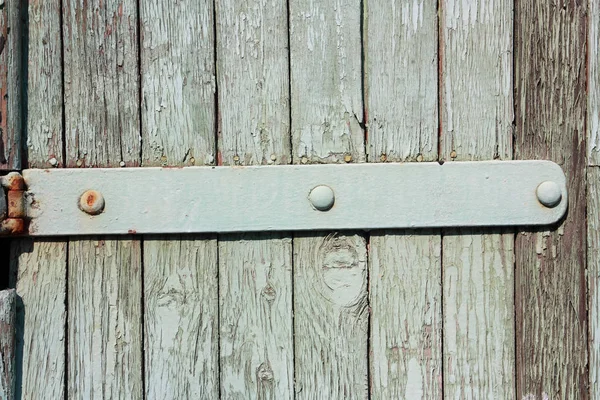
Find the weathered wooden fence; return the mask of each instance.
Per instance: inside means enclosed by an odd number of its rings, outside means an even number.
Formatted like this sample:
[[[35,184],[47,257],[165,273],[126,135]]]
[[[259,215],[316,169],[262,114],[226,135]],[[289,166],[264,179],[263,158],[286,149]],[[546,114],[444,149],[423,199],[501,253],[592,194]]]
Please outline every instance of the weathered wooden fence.
[[[17,294],[16,398],[23,399],[102,398],[303,399],[402,398],[557,399],[600,398],[599,293],[600,273],[600,6],[596,0],[462,0],[332,0],[196,0],[0,0],[0,127],[1,131],[0,166],[6,169],[391,162],[511,159],[550,159],[560,164],[568,177],[569,214],[560,225],[547,230],[458,229],[413,231],[104,237],[12,240],[11,283]]]

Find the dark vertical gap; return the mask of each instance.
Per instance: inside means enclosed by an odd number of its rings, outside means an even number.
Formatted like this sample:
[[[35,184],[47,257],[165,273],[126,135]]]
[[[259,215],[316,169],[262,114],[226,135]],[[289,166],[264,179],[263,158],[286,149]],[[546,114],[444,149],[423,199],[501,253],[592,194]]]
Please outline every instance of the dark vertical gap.
[[[140,318],[141,328],[141,354],[142,358],[141,369],[142,393],[142,399],[146,399],[147,395],[146,384],[146,362],[145,341],[146,337],[145,312],[145,269],[144,246],[144,238],[142,235],[140,238],[140,256],[141,290],[141,296],[140,300],[141,306]]]
[[[23,169],[27,167],[28,163],[28,149],[27,145],[28,129],[28,99],[27,95],[28,91],[28,75],[29,71],[28,66],[29,28],[28,0],[20,0],[19,16],[21,21],[21,26],[17,28],[20,30],[18,37],[20,41],[19,49],[21,53],[19,64],[19,76],[20,82],[19,86],[21,102],[20,128],[18,146],[17,151],[21,154],[17,163],[18,169]]]
[[[443,102],[443,57],[444,53],[443,44],[443,11],[442,0],[438,0],[436,5],[437,13],[437,33],[438,55],[437,59],[438,73],[438,102],[437,106],[438,112],[438,162],[443,163],[442,150],[443,118],[442,119]],[[439,267],[441,272],[440,275],[440,309],[441,319],[440,323],[441,329],[440,343],[441,369],[441,397],[445,399],[445,376],[444,337],[444,272],[444,253],[443,249],[444,237],[444,230],[440,230],[440,263]]]
[[[292,387],[293,391],[292,395],[295,400],[296,396],[297,390],[296,385],[296,347],[295,312],[295,262],[294,251],[295,239],[294,234],[291,230],[289,233],[291,241],[290,246],[291,258],[290,256],[291,268],[291,309],[292,339],[292,365],[293,371]],[[292,86],[291,45],[291,9],[290,0],[286,0],[287,24],[287,51],[288,61],[288,113],[289,135],[289,157],[288,164],[292,164],[294,151],[293,146],[292,119]]]
[[[518,378],[519,380],[518,367],[519,363],[518,358],[518,326],[517,319],[518,315],[517,310],[517,290],[519,289],[517,283],[518,279],[517,258],[516,249],[517,251],[517,246],[518,230],[515,230],[513,236],[513,315],[514,348],[513,352],[515,363],[514,394],[516,397],[518,390]],[[512,90],[513,94],[513,106],[512,139],[512,160],[515,160],[516,156],[516,128],[516,117],[517,113],[516,104],[516,81],[517,77],[516,70],[516,48],[517,42],[516,37],[517,15],[516,2],[513,5],[513,24],[512,47],[512,82],[513,86]]]
[[[220,119],[219,96],[218,67],[217,63],[218,57],[217,37],[218,35],[217,22],[217,0],[213,0],[213,51],[213,66],[215,87],[214,100],[214,139],[215,137],[214,149],[215,161],[216,165],[222,165],[222,158],[219,151],[219,139]],[[221,320],[220,271],[220,258],[219,243],[220,239],[219,235],[215,235],[216,255],[216,277],[217,283],[216,287],[217,297],[216,323],[217,327],[217,353],[216,357],[217,371],[217,388],[218,398],[222,399],[221,368],[221,342],[220,338],[221,326]]]
[[[220,280],[220,252],[219,243],[220,239],[219,235],[215,235],[215,239],[217,247],[216,252],[216,267],[217,289],[216,287],[217,295],[217,360],[217,383],[218,399],[222,399],[221,369],[221,343],[220,339],[221,325],[221,311]]]
[[[591,398],[593,394],[590,382],[590,360],[593,349],[591,345],[592,332],[590,326],[590,306],[589,286],[588,282],[591,278],[589,275],[589,261],[588,255],[589,248],[588,243],[589,239],[588,230],[588,204],[589,186],[588,167],[589,163],[587,150],[584,152],[584,176],[585,184],[583,189],[585,198],[584,207],[584,230],[585,234],[584,239],[584,270],[585,300],[586,308],[585,317],[587,340],[587,347],[585,375],[588,389],[587,395]],[[585,27],[586,37],[584,47],[586,52],[585,61],[585,99],[589,99],[590,53],[589,45],[590,39],[589,31],[590,21],[590,12],[588,7],[585,19]],[[583,124],[583,134],[584,149],[588,149],[588,111],[589,103],[586,102],[585,112]]]
[[[69,356],[68,358],[69,350],[69,272],[70,268],[69,259],[69,243],[67,240],[65,248],[66,258],[65,281],[65,314],[64,353],[64,362],[65,366],[64,379],[64,400],[68,400],[69,396],[68,390],[69,388],[68,384],[69,372]]]
[[[0,290],[5,290],[3,289],[9,288],[10,268],[10,251],[11,239],[3,238],[0,242],[0,254],[4,255],[0,259],[0,267],[2,271],[0,275]]]
[[[138,107],[139,129],[139,146],[140,144],[139,153],[139,165],[143,166],[143,145],[144,141],[143,132],[143,122],[142,118],[143,112],[143,98],[142,81],[143,77],[142,64],[142,32],[141,5],[140,0],[137,0],[136,4],[137,12],[137,24],[138,30],[137,43],[138,49],[137,53],[138,83]],[[121,161],[124,161],[123,154],[121,154]],[[143,241],[143,237],[139,240]],[[122,151],[122,145],[121,147],[121,153]]]
[[[62,110],[61,109],[62,129],[62,167],[65,167],[67,164],[67,156],[66,123],[65,96],[65,49],[64,28],[63,30],[64,23],[63,19],[64,9],[64,1],[60,0],[60,13],[59,17],[60,31],[60,40],[61,74]]]

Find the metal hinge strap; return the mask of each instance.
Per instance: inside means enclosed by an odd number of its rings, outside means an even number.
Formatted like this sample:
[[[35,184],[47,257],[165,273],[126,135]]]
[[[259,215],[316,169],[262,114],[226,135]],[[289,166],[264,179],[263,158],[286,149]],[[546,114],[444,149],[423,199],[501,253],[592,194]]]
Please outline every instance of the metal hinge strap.
[[[26,229],[26,211],[24,195],[25,193],[25,185],[24,180],[21,174],[17,172],[12,172],[4,176],[0,177],[0,184],[4,190],[3,196],[0,196],[0,235],[17,235],[25,233]]]

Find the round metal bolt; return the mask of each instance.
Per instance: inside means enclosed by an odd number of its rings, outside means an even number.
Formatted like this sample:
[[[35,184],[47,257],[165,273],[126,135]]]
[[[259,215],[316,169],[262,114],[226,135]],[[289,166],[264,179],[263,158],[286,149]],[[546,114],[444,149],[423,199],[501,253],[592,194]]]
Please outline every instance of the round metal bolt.
[[[346,154],[344,157],[344,161],[347,163],[351,162],[352,160],[352,156],[350,154]]]
[[[97,215],[101,213],[104,209],[105,205],[105,201],[101,193],[95,190],[88,190],[82,194],[80,198],[79,205],[80,209],[88,214],[93,215]]]
[[[559,204],[562,198],[561,190],[558,184],[552,181],[543,181],[537,188],[536,192],[539,202],[545,206],[550,208],[554,207]]]
[[[270,158],[271,158],[272,161],[276,161],[277,160],[277,156],[276,154],[272,154]]]
[[[80,159],[79,158],[76,162],[76,164],[79,168],[80,167],[83,165],[83,161]]]
[[[323,185],[319,185],[312,189],[309,195],[309,200],[314,208],[320,211],[326,211],[330,210],[333,206],[335,201],[335,196],[333,191],[330,187]]]
[[[120,161],[119,165],[121,166],[119,167],[125,167],[126,165],[127,164],[123,161]]]
[[[54,157],[49,160],[50,165],[54,167],[58,166],[58,160]]]

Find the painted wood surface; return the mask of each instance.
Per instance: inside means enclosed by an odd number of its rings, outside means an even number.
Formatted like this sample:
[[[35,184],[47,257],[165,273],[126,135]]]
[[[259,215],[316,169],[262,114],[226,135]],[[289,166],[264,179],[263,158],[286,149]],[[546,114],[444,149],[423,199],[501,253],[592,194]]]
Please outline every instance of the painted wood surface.
[[[100,238],[91,240],[73,240],[69,242],[68,259],[68,377],[67,382],[68,398],[73,399],[113,398],[138,399],[143,398],[142,373],[142,311],[141,307],[142,291],[140,242],[128,240],[104,240]]]
[[[361,3],[357,0],[345,0],[323,3],[304,0],[291,0],[289,4],[290,32],[291,93],[292,153],[294,163],[360,162],[365,161],[363,117],[361,50]]]
[[[138,166],[140,161],[139,91],[137,2],[133,0],[118,1],[114,0],[103,1],[65,0],[63,4],[64,88],[66,167],[118,167],[122,161],[125,166]]]
[[[516,292],[517,398],[558,398],[569,399],[588,398],[588,357],[586,300],[586,214],[585,177],[586,62],[587,2],[563,2],[560,8],[550,2],[528,0],[515,2],[515,159],[549,159],[560,163],[567,177],[569,196],[569,208],[567,218],[561,224],[550,229],[519,233],[516,238]]]
[[[588,53],[587,70],[587,118],[586,122],[587,130],[587,151],[588,165],[596,166],[600,165],[600,3],[594,0],[589,0],[587,12],[587,49]],[[591,370],[596,369],[598,367],[592,367]]]
[[[142,124],[142,161],[144,166],[182,166],[215,164],[216,140],[214,34],[213,1],[168,3],[159,2],[140,2],[142,46],[141,50]],[[143,242],[144,262],[144,317],[145,397],[150,398],[190,398],[207,399],[218,398],[219,388],[218,345],[218,281],[217,244],[215,236],[147,236]]]
[[[27,2],[4,0],[0,5],[0,170],[21,169],[22,137],[23,109],[22,104],[24,91],[22,85],[26,77],[24,45],[26,34]]]
[[[370,329],[370,366],[371,394],[372,398],[438,399],[442,397],[442,364],[441,239],[438,231],[381,231],[370,234],[369,273],[369,295],[371,312]],[[367,1],[365,25],[363,29],[365,40],[365,92],[368,128],[368,156],[370,162],[401,161],[435,161],[438,156],[438,103],[436,94],[438,83],[438,27],[436,3],[431,1],[393,2]]]
[[[220,344],[221,392],[223,398],[290,399],[294,398],[294,379],[292,295],[292,267],[291,238],[275,234],[251,234],[243,236],[220,236],[219,249]]]
[[[594,399],[600,397],[600,280],[600,168],[595,167],[588,167],[587,176],[588,185],[587,190],[587,270],[588,292],[589,350],[589,382],[590,398]],[[592,146],[592,141],[587,143]]]
[[[294,239],[294,317],[296,399],[311,399],[316,397],[358,399],[368,397],[368,364],[367,359],[368,325],[367,266],[366,241],[364,237],[347,232],[343,235],[316,232],[311,234],[295,234]],[[335,162],[359,162],[365,160],[361,79],[361,10],[359,1],[349,0],[324,4],[301,0],[294,0],[289,2],[290,22],[290,44],[292,156],[295,164]]]
[[[210,165],[215,163],[215,77],[213,1],[202,0],[190,2],[140,1],[141,51],[142,118],[142,162],[144,166],[161,166]]]
[[[15,394],[16,374],[15,362],[16,352],[16,306],[17,298],[15,289],[9,289],[0,291],[0,398],[5,399],[14,399]]]
[[[379,399],[442,399],[442,342],[441,261],[441,237],[437,231],[382,231],[372,233],[370,239],[369,268],[369,290],[371,314],[370,343],[371,397]]]
[[[17,293],[16,366],[17,370],[15,394],[15,399],[64,399],[66,390],[65,385],[66,363],[65,357],[66,337],[65,327],[66,321],[66,286],[67,246],[65,242],[42,239],[23,239],[11,241],[10,286],[15,288]]]
[[[63,156],[63,75],[61,33],[61,2],[57,0],[29,1],[28,14],[28,38],[29,42],[27,58],[27,106],[26,134],[24,138],[26,167],[33,168],[46,168],[64,165]]]
[[[63,2],[63,15],[65,128],[67,167],[104,167],[135,166],[140,165],[140,127],[139,92],[137,3],[133,1],[106,1],[82,3],[77,0]],[[69,398],[139,398],[143,397],[142,320],[141,314],[142,296],[141,247],[139,240],[119,240],[95,237],[74,239],[69,242],[68,277],[68,347],[67,358],[68,372],[67,385]]]
[[[294,397],[292,315],[292,240],[283,236],[267,234],[238,235],[219,235],[219,311],[221,396],[225,398],[254,399],[289,399]],[[289,73],[287,33],[287,6],[285,1],[248,1],[228,0],[217,2],[217,80],[219,92],[218,148],[220,165],[285,164],[290,162],[289,91]]]
[[[444,398],[514,398],[514,313],[513,234],[495,234],[488,230],[446,230],[443,237],[444,359]],[[445,160],[467,160],[512,159],[512,123],[513,119],[512,62],[513,0],[504,0],[491,3],[456,2],[448,0],[441,3],[441,59],[440,106],[441,114],[440,157]]]
[[[193,236],[147,236],[144,241],[144,273],[145,371],[146,399],[178,399],[182,398],[207,399],[217,399],[219,391],[218,339],[217,243],[215,239]]]

